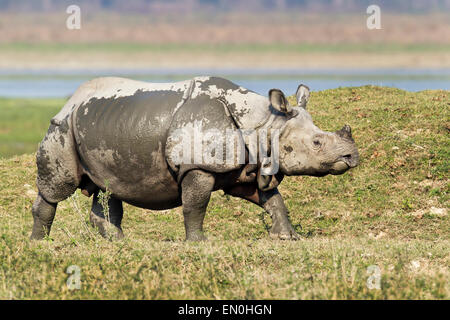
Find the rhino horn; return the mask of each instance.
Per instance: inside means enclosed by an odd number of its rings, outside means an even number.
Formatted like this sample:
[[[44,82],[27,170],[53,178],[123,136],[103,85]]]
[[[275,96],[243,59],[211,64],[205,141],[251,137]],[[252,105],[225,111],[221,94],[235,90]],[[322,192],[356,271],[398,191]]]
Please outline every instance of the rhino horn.
[[[351,127],[350,126],[346,124],[340,130],[336,131],[336,134],[341,137],[344,138],[348,139],[353,140],[352,135]]]

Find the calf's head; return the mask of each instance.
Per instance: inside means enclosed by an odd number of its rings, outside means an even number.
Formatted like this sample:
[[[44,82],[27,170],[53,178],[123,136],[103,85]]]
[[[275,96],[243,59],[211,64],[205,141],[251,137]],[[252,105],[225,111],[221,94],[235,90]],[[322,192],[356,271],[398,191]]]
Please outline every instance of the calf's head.
[[[359,164],[359,154],[355,143],[353,139],[350,126],[346,125],[341,129],[335,132],[327,132],[322,130],[315,126],[309,113],[307,112],[306,107],[309,97],[309,88],[301,84],[296,91],[297,106],[291,107],[282,92],[276,88],[269,91],[269,97],[272,107],[278,111],[284,113],[286,120],[281,129],[279,140],[279,166],[281,171],[287,175],[299,175],[322,176],[329,174],[341,174],[345,172],[349,169],[355,167]]]

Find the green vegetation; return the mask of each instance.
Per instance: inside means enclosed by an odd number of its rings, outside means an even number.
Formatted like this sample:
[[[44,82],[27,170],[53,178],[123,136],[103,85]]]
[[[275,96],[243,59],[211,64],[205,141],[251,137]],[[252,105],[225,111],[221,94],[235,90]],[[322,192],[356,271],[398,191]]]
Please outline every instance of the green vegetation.
[[[152,212],[126,205],[123,227],[126,239],[113,242],[101,238],[88,223],[90,200],[78,193],[59,205],[50,238],[40,242],[29,242],[32,223],[31,208],[36,192],[34,185],[36,174],[33,154],[0,159],[0,298],[105,299],[109,298],[188,299],[256,299],[260,298],[291,299],[450,299],[449,269],[450,223],[448,215],[449,203],[449,184],[450,128],[448,91],[426,91],[414,93],[388,88],[366,86],[357,88],[343,88],[312,93],[309,109],[318,127],[329,130],[336,130],[346,123],[350,124],[360,149],[361,166],[341,176],[314,177],[287,177],[280,186],[294,225],[304,239],[296,242],[271,241],[266,233],[271,220],[258,206],[215,192],[208,208],[205,227],[209,241],[202,243],[185,243],[181,209]],[[36,143],[44,135],[49,119],[64,103],[60,100],[0,100],[1,129],[12,127],[17,140],[26,129],[32,126]],[[66,270],[71,264],[81,267],[81,290],[68,291]],[[381,269],[381,290],[369,289],[366,284],[368,278],[367,267],[375,265]],[[9,124],[14,117],[14,109],[27,119],[28,126]],[[1,132],[2,146],[9,134]],[[9,123],[2,115],[8,115]]]
[[[35,152],[39,143],[44,136],[50,123],[50,119],[61,109],[64,104],[64,99],[10,99],[0,98],[0,157],[8,157],[14,155]]]

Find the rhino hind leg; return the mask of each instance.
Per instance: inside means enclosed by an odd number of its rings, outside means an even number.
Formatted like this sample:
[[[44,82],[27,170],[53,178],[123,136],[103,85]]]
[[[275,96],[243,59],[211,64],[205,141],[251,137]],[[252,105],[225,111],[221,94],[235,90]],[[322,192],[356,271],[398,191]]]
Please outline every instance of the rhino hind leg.
[[[50,231],[56,211],[57,203],[52,203],[48,202],[44,199],[40,193],[39,193],[32,207],[32,213],[34,222],[31,237],[31,239],[35,240],[39,240],[44,238],[45,236],[49,235]]]
[[[209,202],[211,194],[214,188],[215,179],[212,174],[199,170],[194,170],[187,172],[181,183],[183,212],[186,235],[186,241],[196,241],[207,240],[203,232],[203,223],[207,206]]]
[[[90,221],[93,227],[98,229],[99,233],[105,238],[110,239],[121,239],[124,237],[121,225],[123,214],[123,208],[122,201],[110,196],[108,200],[108,209],[104,208],[100,202],[99,197],[99,192],[98,190],[94,192],[92,207],[90,214]]]
[[[51,124],[47,133],[40,145],[36,156],[37,172],[37,178],[36,182],[39,193],[33,205],[32,210],[34,224],[31,239],[41,239],[49,235],[51,227],[56,211],[57,203],[63,201],[75,192],[80,181],[78,170],[78,158],[76,154],[73,141],[73,137],[68,125],[67,118],[60,125]]]

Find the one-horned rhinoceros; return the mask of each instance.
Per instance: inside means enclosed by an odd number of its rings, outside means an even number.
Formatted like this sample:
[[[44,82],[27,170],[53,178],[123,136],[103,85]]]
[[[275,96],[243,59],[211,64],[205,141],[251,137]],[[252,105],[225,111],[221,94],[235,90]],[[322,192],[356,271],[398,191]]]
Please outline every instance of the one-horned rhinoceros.
[[[299,175],[322,176],[329,174],[341,174],[359,164],[359,155],[348,125],[335,132],[324,132],[314,125],[306,107],[309,97],[309,88],[301,84],[296,91],[297,106],[290,106],[281,90],[271,89],[267,98],[219,77],[197,77],[190,80],[172,83],[149,83],[120,78],[108,77],[94,79],[80,86],[63,108],[51,121],[50,127],[37,152],[37,185],[39,192],[32,209],[34,223],[31,239],[40,239],[49,234],[58,202],[63,201],[80,188],[82,193],[93,198],[90,220],[103,236],[123,237],[121,222],[123,214],[122,201],[143,208],[159,210],[182,206],[187,240],[205,240],[202,224],[211,193],[216,190],[222,190],[227,194],[248,200],[264,208],[272,218],[271,237],[279,239],[297,239],[298,235],[289,221],[288,211],[277,188],[284,176]],[[108,213],[102,206],[99,196],[100,190],[110,190]],[[264,132],[253,139],[252,132]]]

